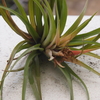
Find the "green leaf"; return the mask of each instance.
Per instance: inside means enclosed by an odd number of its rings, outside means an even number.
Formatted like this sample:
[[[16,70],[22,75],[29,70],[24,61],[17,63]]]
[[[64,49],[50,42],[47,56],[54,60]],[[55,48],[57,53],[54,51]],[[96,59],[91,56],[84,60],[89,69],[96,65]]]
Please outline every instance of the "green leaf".
[[[4,81],[6,77],[9,73],[10,72],[7,72],[9,69],[11,65],[15,55],[20,47],[21,46],[27,41],[22,41],[16,45],[12,52],[7,64],[5,68],[5,70],[2,76],[1,82],[0,85],[0,97],[1,95],[0,100],[2,100],[2,94]]]
[[[20,4],[18,0],[14,0],[15,4],[16,4],[21,15],[28,21],[27,15],[24,9],[21,4]]]
[[[0,6],[0,8],[7,10],[11,12],[17,16],[24,24],[29,32],[29,33],[32,37],[37,44],[38,38],[39,40],[39,35],[38,34],[34,29],[30,23],[21,15],[15,11],[6,7],[2,6]]]
[[[70,90],[70,100],[74,100],[73,91],[72,80],[71,75],[68,71],[67,69],[59,67],[59,68],[64,75],[68,82],[68,83]]]
[[[55,0],[48,0],[49,3],[52,10],[53,11]]]
[[[37,5],[34,5],[35,16],[36,20],[36,27],[37,31],[41,37],[43,31],[42,20],[42,15],[41,11]],[[39,2],[40,2],[40,1],[39,0]]]
[[[72,41],[80,40],[84,39],[89,38],[94,35],[98,35],[100,32],[100,28],[98,28],[96,29],[86,33],[80,34],[75,37],[75,39],[74,37]]]
[[[92,39],[92,43],[93,42],[97,41],[100,37],[100,32],[96,37]],[[84,46],[85,49],[91,47],[93,45],[91,44],[86,44],[88,45]],[[100,45],[99,44],[99,46],[100,46]]]
[[[40,4],[37,0],[33,0],[34,2],[40,9],[44,18],[44,30],[41,40],[42,43],[46,37],[47,37],[49,28],[48,26],[48,22],[47,17],[45,10],[42,6],[41,4],[40,6]]]
[[[66,0],[57,0],[58,12],[60,20],[60,33],[61,35],[65,27],[67,16],[67,7]]]
[[[35,68],[34,64],[35,66],[35,61],[32,61],[32,63],[29,68],[28,76],[29,82],[32,88],[34,94],[36,98],[36,100],[43,100],[39,98],[41,98],[38,91],[37,86],[37,84],[35,82],[35,76],[34,72],[35,74],[34,66]]]
[[[86,50],[90,49],[91,51],[95,50],[100,49],[100,45],[96,45],[95,43],[95,45],[87,47]],[[84,49],[85,49],[85,48],[84,47]]]
[[[96,54],[89,52],[84,54],[90,56],[97,58],[98,59],[100,59],[100,56]]]
[[[35,44],[37,45],[32,46],[22,53],[19,57],[14,63],[12,66],[12,67],[15,66],[15,65],[21,58],[27,54],[32,52],[33,51],[38,51],[36,50],[43,51],[45,49],[41,48],[40,49],[40,44]]]
[[[88,100],[90,100],[89,95],[88,89],[87,88],[85,84],[82,80],[70,67],[65,63],[63,63],[63,67],[64,65],[65,67],[68,71],[70,73],[79,80],[84,87],[86,91],[87,97]]]
[[[53,13],[51,9],[49,4],[48,4],[47,0],[43,0],[45,1],[44,7],[47,12],[47,13],[49,17],[50,25],[49,32],[46,38],[43,43],[43,46],[46,47],[53,39],[56,34],[56,27],[54,18]],[[45,4],[46,4],[46,5],[45,6]]]
[[[24,67],[22,67],[20,68],[11,70],[7,70],[7,72],[16,72],[24,70]]]
[[[88,19],[85,21],[79,26],[71,33],[65,37],[63,37],[62,36],[61,41],[60,45],[64,45],[63,46],[70,42],[82,29],[87,26],[87,25],[91,20],[94,16],[96,14],[93,15]]]
[[[88,0],[87,0],[83,9],[81,13],[77,19],[71,27],[67,30],[63,36],[63,37],[71,33],[75,30],[76,30],[76,29],[80,23],[84,16],[87,6]]]
[[[19,48],[24,45],[26,42],[27,41],[20,41],[22,42],[18,43],[12,52],[10,57],[8,61],[8,65],[10,70],[13,70],[11,69],[15,66],[11,66],[12,62],[14,59],[15,54],[16,54],[22,50],[24,50]],[[8,72],[6,76],[10,73]],[[19,57],[16,59],[17,60]],[[14,54],[14,52],[15,52],[15,53]]]
[[[60,20],[58,12],[57,1],[57,0],[56,1],[55,9],[56,13],[56,24],[57,22],[56,27],[57,27],[56,30],[56,34],[54,38],[50,44],[49,44],[47,48],[52,48],[52,46],[57,45],[59,44],[60,40]]]
[[[95,70],[89,66],[79,60],[74,60],[73,63],[77,64],[89,70],[90,71],[91,71],[96,74],[100,76],[100,73]]]
[[[4,10],[0,8],[0,13],[8,25],[19,35],[24,38],[24,39],[30,41],[28,40],[32,37],[28,36],[30,35],[26,33],[20,29],[19,28],[15,23],[11,17],[9,12]]]
[[[80,41],[70,42],[66,45],[69,47],[84,46],[84,47],[82,48],[85,49],[87,48],[84,48],[85,46],[83,45],[91,45],[95,44],[99,46],[100,44],[100,43],[94,41],[90,41],[82,40]]]
[[[22,90],[22,100],[25,100],[26,87],[27,83],[28,75],[28,70],[31,63],[33,59],[37,54],[37,53],[33,51],[28,57],[25,64],[24,71],[23,83]]]
[[[35,20],[35,16],[34,12],[35,14],[34,9],[34,4],[33,0],[29,0],[28,6],[29,8],[28,7],[29,11],[29,14],[30,22],[34,29],[35,31],[36,29],[36,24]]]
[[[40,84],[40,70],[39,59],[37,55],[34,59],[34,66],[33,64],[34,68],[34,74],[35,80],[37,87],[37,89],[39,93],[39,97],[40,99],[38,100],[42,100],[41,85]]]
[[[31,44],[27,43],[24,44],[19,48],[17,52],[21,51],[22,50],[26,49],[32,46]]]

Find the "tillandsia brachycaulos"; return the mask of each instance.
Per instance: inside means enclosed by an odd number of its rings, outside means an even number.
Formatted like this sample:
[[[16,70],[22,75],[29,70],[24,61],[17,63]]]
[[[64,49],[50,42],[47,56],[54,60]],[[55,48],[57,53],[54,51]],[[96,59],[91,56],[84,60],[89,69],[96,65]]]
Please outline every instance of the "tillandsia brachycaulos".
[[[12,72],[24,70],[23,80],[22,89],[22,100],[25,100],[26,89],[26,85],[28,78],[30,85],[35,88],[32,88],[36,97],[36,100],[42,100],[41,90],[40,79],[40,69],[39,62],[41,59],[40,55],[46,55],[43,57],[46,57],[52,63],[62,72],[66,79],[68,83],[70,91],[70,100],[74,100],[73,91],[72,80],[74,79],[71,77],[76,77],[84,87],[86,91],[87,97],[88,100],[89,100],[89,94],[87,88],[85,84],[82,80],[70,67],[66,62],[68,62],[76,64],[81,66],[87,69],[100,76],[100,73],[95,70],[78,59],[78,57],[82,55],[83,54],[91,56],[100,59],[100,56],[96,55],[90,51],[96,50],[100,48],[100,43],[97,41],[100,37],[100,28],[95,29],[88,32],[79,34],[80,31],[85,28],[94,16],[96,14],[94,14],[88,19],[81,23],[82,19],[84,16],[86,9],[87,5],[87,1],[81,13],[78,17],[77,19],[69,29],[64,32],[65,27],[68,14],[67,13],[67,7],[66,0],[29,0],[28,3],[28,9],[29,15],[27,15],[21,4],[17,0],[13,0],[18,8],[18,11],[15,11],[7,7],[5,0],[2,0],[2,4],[0,6],[0,13],[6,22],[16,34],[20,35],[23,39],[23,41],[22,41],[15,46],[7,63],[7,65],[4,71],[0,84],[0,100],[3,100],[3,87],[4,81],[9,72]],[[23,31],[14,21],[11,15],[12,14],[18,17],[24,24],[27,30],[27,32]],[[21,58],[25,57],[26,55],[27,59],[24,66],[25,67],[15,70],[13,69],[17,62],[21,60]],[[18,54],[18,53],[23,50],[24,50],[16,60],[15,58],[16,54]]]

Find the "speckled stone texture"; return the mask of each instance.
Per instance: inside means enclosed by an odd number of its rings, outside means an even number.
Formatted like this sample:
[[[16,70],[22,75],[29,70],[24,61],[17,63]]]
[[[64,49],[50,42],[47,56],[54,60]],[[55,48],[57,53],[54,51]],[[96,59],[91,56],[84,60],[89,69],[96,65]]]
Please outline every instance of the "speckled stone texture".
[[[65,78],[60,71],[49,62],[42,62],[41,65],[41,83],[43,98],[43,100],[70,100],[69,97],[69,89],[66,81]],[[0,80],[6,64],[12,50],[17,43],[22,40],[22,38],[15,34],[5,22],[2,18],[0,15]],[[69,63],[69,64],[74,71],[81,77],[86,84],[88,88],[90,95],[90,100],[100,100],[100,77],[85,69],[79,66],[72,64]],[[9,74],[6,79],[4,87],[4,91],[3,100],[21,100],[21,92],[23,76],[23,71],[19,71],[21,72],[11,73]],[[75,78],[72,79],[74,79],[73,81],[75,100],[87,100],[86,97],[85,91],[84,90],[79,84]],[[85,56],[84,55],[79,58],[80,59],[92,67],[96,70],[100,72],[100,60],[92,58],[93,57]],[[86,32],[94,29],[100,27],[100,16],[95,16],[88,26],[83,30],[80,32]],[[27,84],[27,89],[26,100],[35,100],[33,93],[29,84]],[[66,29],[68,29],[70,27],[77,17],[78,16],[68,16],[68,20],[67,22]],[[17,17],[13,16],[12,16],[13,18],[21,29],[26,30],[24,25],[23,24]],[[24,64],[24,60],[23,60],[14,67],[17,68],[18,68]],[[96,50],[95,53],[100,55],[100,50]],[[83,20],[84,20],[90,17],[89,16],[85,16]]]

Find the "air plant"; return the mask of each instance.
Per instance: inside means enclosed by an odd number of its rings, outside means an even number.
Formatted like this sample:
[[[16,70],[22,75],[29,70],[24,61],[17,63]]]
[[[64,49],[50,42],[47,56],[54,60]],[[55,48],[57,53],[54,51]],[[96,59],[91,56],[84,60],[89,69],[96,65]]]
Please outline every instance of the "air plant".
[[[81,22],[86,10],[87,2],[86,3],[81,13],[77,19],[69,29],[64,32],[65,27],[68,14],[67,13],[67,9],[66,0],[29,0],[28,2],[28,6],[29,16],[27,16],[26,12],[18,1],[19,0],[14,0],[14,1],[18,8],[19,12],[17,12],[7,7],[5,0],[2,0],[2,4],[4,4],[0,6],[0,13],[6,22],[12,29],[16,34],[20,35],[23,39],[24,40],[17,44],[13,50],[9,59],[1,80],[0,86],[1,100],[2,100],[3,87],[4,81],[7,75],[11,72],[19,71],[24,70],[23,80],[22,93],[22,100],[25,100],[26,88],[27,81],[29,80],[30,85],[31,85],[37,100],[42,100],[41,90],[40,79],[40,67],[39,62],[41,59],[41,55],[45,55],[46,59],[47,59],[52,63],[62,72],[66,79],[68,83],[70,91],[70,100],[74,100],[73,91],[72,81],[72,77],[76,77],[84,87],[86,91],[87,97],[88,100],[89,100],[89,95],[88,90],[85,84],[82,80],[70,67],[66,62],[68,62],[76,64],[81,66],[87,69],[100,76],[100,73],[95,70],[78,59],[78,57],[82,55],[82,54],[91,56],[100,59],[100,56],[96,55],[90,51],[96,50],[100,48],[100,43],[96,41],[100,38],[100,28],[98,28],[89,32],[79,34],[80,31],[85,28],[94,16],[95,14],[93,15],[82,23]],[[20,29],[16,23],[12,18],[11,14],[13,14],[19,18],[24,24],[27,30],[27,32],[24,31]],[[13,69],[17,62],[19,62],[23,57],[27,57],[24,67],[15,70]],[[22,51],[20,55],[20,56],[15,59],[16,54],[17,54],[21,51]]]

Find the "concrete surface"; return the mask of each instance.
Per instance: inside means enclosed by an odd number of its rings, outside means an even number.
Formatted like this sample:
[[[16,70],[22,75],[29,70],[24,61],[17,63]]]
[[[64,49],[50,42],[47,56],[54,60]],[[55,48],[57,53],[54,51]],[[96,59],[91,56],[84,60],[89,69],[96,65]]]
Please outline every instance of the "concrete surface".
[[[70,100],[69,97],[69,89],[64,77],[61,73],[57,68],[53,67],[53,65],[49,63],[45,63],[45,66],[42,65],[41,68],[41,84],[42,90],[43,100]],[[2,74],[8,60],[11,52],[14,47],[18,42],[22,40],[22,38],[15,34],[4,21],[1,16],[0,18],[0,80],[2,75]],[[70,64],[71,68],[81,77],[86,84],[88,88],[90,95],[90,100],[100,100],[100,77],[85,69],[81,67],[76,65]],[[19,72],[13,73],[10,73],[6,79],[5,83],[4,88],[3,100],[21,100],[21,92],[23,76],[23,71]],[[87,100],[86,97],[85,91],[84,90],[78,83],[76,79],[73,81],[74,90],[75,100]],[[92,58],[92,57],[85,56],[81,56],[80,59],[92,67],[96,70],[100,72],[100,60]],[[88,26],[81,32],[86,32],[94,29],[100,27],[100,18],[99,16],[95,16]],[[28,83],[27,85],[27,91],[26,100],[35,100],[33,93]],[[68,18],[68,22],[66,26],[66,30],[68,29],[75,20],[78,17],[76,16],[69,16]],[[13,17],[16,22],[21,29],[26,30],[25,27],[19,19],[14,16]],[[14,67],[16,68],[20,67],[25,62],[22,62],[18,64]],[[95,53],[100,55],[100,50],[96,50]],[[83,20],[84,20],[90,17],[89,16],[85,16]]]

